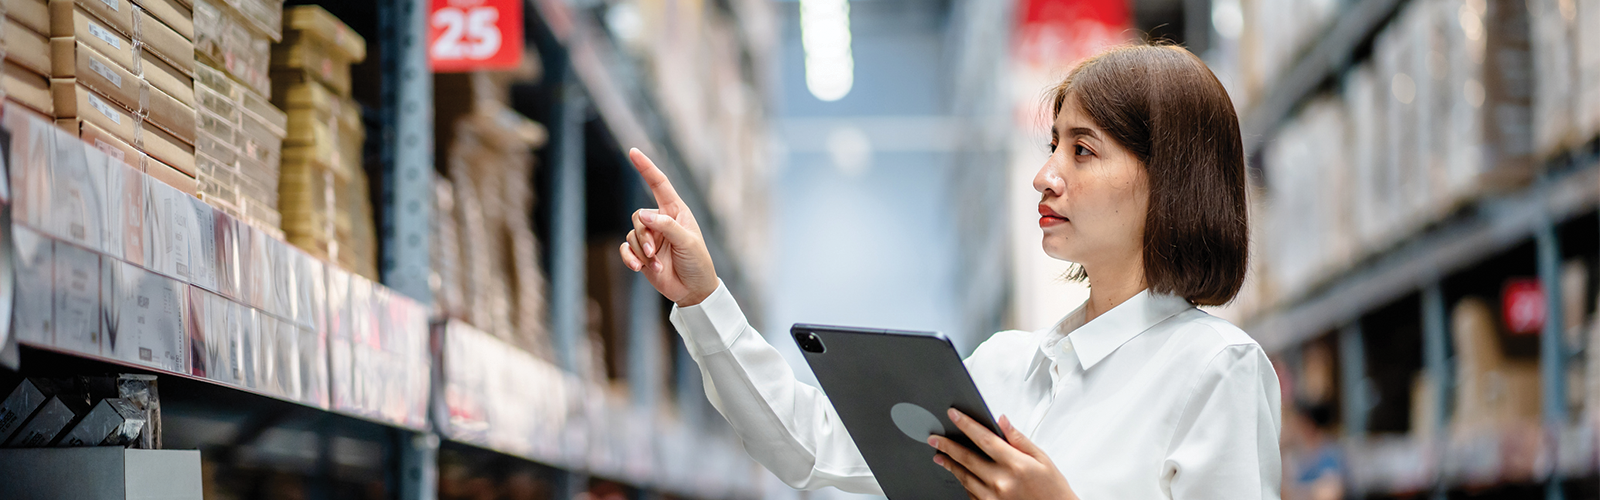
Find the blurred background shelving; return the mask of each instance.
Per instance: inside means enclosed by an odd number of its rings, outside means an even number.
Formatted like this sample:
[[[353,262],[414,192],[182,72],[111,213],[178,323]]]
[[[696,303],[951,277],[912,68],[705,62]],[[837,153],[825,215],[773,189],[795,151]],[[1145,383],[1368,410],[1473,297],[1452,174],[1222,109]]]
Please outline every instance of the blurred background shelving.
[[[722,280],[804,381],[810,376],[784,333],[797,320],[943,330],[967,353],[996,330],[1046,328],[1086,297],[1086,285],[1061,279],[1067,265],[1039,253],[1030,180],[1046,156],[1040,96],[1080,59],[1108,45],[1148,39],[1179,43],[1203,57],[1230,92],[1241,120],[1251,181],[1254,254],[1247,286],[1235,303],[1208,311],[1240,324],[1270,352],[1284,389],[1284,498],[1600,498],[1600,362],[1589,348],[1600,324],[1600,29],[1600,4],[1586,0],[432,0],[5,0],[3,32],[7,189],[0,191],[10,324],[0,348],[0,391],[29,378],[121,373],[154,374],[161,387],[160,448],[199,450],[205,498],[847,498],[836,491],[794,492],[754,464],[707,399],[699,372],[666,318],[671,305],[617,258],[634,209],[655,205],[625,156],[637,146],[663,167],[699,220]],[[492,4],[522,23],[501,45],[522,48],[519,65],[493,70],[434,70],[428,58],[449,22],[428,18],[438,8],[475,9]]]

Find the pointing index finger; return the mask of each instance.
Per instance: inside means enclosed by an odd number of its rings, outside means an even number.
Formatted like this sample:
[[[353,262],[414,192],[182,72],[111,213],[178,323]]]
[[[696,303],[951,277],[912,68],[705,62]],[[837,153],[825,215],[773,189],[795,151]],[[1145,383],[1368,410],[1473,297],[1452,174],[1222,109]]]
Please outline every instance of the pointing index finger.
[[[646,156],[636,148],[632,148],[629,153],[630,160],[644,180],[654,196],[659,208],[671,215],[675,215],[682,203],[679,196],[664,173]]]

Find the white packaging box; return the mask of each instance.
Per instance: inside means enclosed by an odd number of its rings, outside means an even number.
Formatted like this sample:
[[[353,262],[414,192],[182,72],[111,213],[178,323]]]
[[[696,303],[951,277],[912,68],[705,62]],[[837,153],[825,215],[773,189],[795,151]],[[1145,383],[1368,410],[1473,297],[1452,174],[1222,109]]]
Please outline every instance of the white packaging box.
[[[240,346],[241,378],[241,385],[252,389],[261,388],[260,368],[261,364],[259,321],[257,310],[247,306],[236,304],[229,304],[235,312],[229,316],[232,322],[231,329],[236,337],[235,343]]]
[[[109,156],[63,131],[55,135],[55,149],[51,165],[52,175],[50,212],[45,232],[58,239],[76,244],[93,251],[103,252],[104,216],[108,211],[105,205],[107,174]]]
[[[66,133],[8,101],[3,121],[12,138],[8,161],[10,184],[13,194],[13,219],[16,223],[36,229],[43,230],[48,226],[53,182],[52,166],[56,135]]]
[[[113,159],[108,166],[107,208],[105,230],[103,240],[108,254],[136,265],[144,266],[146,188],[145,184],[146,174]]]
[[[272,267],[272,274],[267,277],[274,283],[270,287],[272,295],[268,303],[267,311],[287,320],[293,320],[295,316],[295,290],[297,275],[299,270],[298,263],[294,260],[295,254],[291,253],[290,245],[279,239],[271,238],[268,242],[268,253],[273,262]]]
[[[243,347],[235,333],[237,306],[230,300],[197,287],[190,287],[191,314],[195,316],[192,324],[198,326],[197,330],[190,332],[192,349],[201,360],[191,364],[191,374],[234,385],[242,385],[244,377]]]
[[[276,281],[272,277],[275,271],[275,261],[270,251],[271,238],[256,228],[247,226],[241,229],[241,243],[249,241],[249,257],[242,260],[249,265],[242,268],[245,277],[241,280],[249,289],[248,300],[243,302],[259,309],[271,311],[270,304],[276,295],[272,288]],[[248,238],[242,237],[248,233]]]
[[[53,301],[54,241],[22,225],[12,225],[12,231],[15,247],[16,290],[20,291],[14,297],[13,331],[19,341],[48,346],[54,345],[54,332],[52,326],[54,308]]]
[[[215,217],[217,210],[197,198],[184,194],[181,199],[187,201],[191,213],[189,220],[193,222],[193,226],[186,234],[189,245],[189,259],[191,275],[191,282],[209,290],[217,291],[216,270],[219,262],[215,236]]]
[[[194,225],[185,214],[190,213],[182,192],[162,182],[146,182],[145,239],[145,255],[147,268],[187,283],[191,281],[188,262],[188,236]]]
[[[257,364],[257,389],[271,395],[280,396],[284,395],[283,389],[279,383],[280,373],[278,365],[276,334],[278,320],[271,315],[256,311],[257,337],[259,341],[256,352]]]
[[[125,361],[180,373],[188,373],[184,307],[186,286],[165,276],[146,271],[131,264],[105,259],[104,275],[112,281],[115,292],[108,296],[103,307],[107,312],[105,343],[107,355]]]
[[[286,246],[287,261],[293,265],[292,284],[291,316],[298,327],[312,329],[316,328],[325,312],[316,304],[327,299],[319,294],[325,294],[321,262],[295,247]],[[324,292],[317,292],[320,287]]]
[[[54,345],[61,349],[92,355],[102,355],[100,322],[102,285],[99,254],[68,243],[56,241],[54,245]]]
[[[315,329],[298,327],[294,329],[299,336],[298,347],[299,351],[300,393],[302,402],[320,408],[329,408],[328,389],[328,359],[325,338]]]
[[[351,276],[348,300],[350,319],[351,370],[350,387],[354,407],[350,409],[359,413],[373,415],[378,411],[376,378],[383,378],[382,374],[378,373],[379,366],[375,360],[376,328],[372,305],[372,283],[359,276]]]
[[[238,231],[243,224],[221,210],[213,210],[214,244],[216,251],[216,286],[213,290],[226,297],[235,298],[241,296],[239,285],[240,279],[240,244]]]
[[[0,451],[0,469],[8,472],[0,476],[0,491],[37,493],[36,498],[108,499],[123,500],[139,499],[200,500],[203,492],[201,475],[200,454],[197,450],[165,450],[129,449],[118,447],[85,447],[73,448],[16,449]]]
[[[351,275],[336,266],[324,266],[326,274],[327,320],[328,327],[326,339],[328,348],[329,364],[330,408],[348,410],[355,407],[355,402],[352,398],[352,347],[351,336],[353,319],[350,304],[350,291]]]
[[[299,333],[290,322],[279,319],[274,319],[274,335],[272,335],[275,345],[274,351],[277,370],[277,385],[283,397],[297,401],[301,401],[301,368],[298,363],[301,359],[301,349],[299,349]],[[261,317],[267,317],[265,313]]]

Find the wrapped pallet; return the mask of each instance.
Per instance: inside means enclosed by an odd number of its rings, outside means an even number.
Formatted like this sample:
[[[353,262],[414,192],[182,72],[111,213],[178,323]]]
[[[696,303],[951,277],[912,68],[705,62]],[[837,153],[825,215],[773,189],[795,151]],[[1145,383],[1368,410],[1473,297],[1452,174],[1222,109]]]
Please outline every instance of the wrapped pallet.
[[[361,152],[365,136],[359,106],[350,96],[350,66],[366,58],[365,41],[320,6],[298,6],[285,11],[283,42],[270,50],[272,102],[286,110],[288,122],[280,174],[279,199],[286,237],[297,246],[369,279],[378,280],[376,227]]]

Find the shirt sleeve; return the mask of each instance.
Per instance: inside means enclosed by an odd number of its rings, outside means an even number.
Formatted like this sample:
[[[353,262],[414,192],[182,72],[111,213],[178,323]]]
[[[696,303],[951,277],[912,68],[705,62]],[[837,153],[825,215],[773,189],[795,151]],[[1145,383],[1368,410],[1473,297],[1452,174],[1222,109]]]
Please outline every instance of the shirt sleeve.
[[[698,306],[674,307],[670,318],[702,372],[706,392],[713,406],[727,419],[741,439],[748,454],[790,486],[804,490],[832,486],[848,492],[882,495],[881,489],[830,402],[818,388],[799,382],[780,353],[752,328],[727,288],[719,282],[717,290]]]
[[[1227,346],[1211,360],[1195,383],[1195,387],[1175,429],[1167,457],[1164,482],[1173,500],[1279,499],[1282,468],[1279,448],[1281,423],[1281,397],[1275,371],[1262,349],[1255,343]]]

